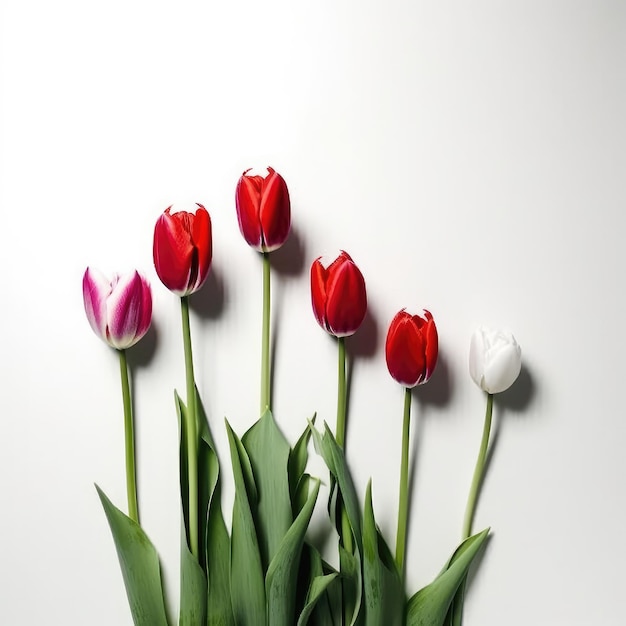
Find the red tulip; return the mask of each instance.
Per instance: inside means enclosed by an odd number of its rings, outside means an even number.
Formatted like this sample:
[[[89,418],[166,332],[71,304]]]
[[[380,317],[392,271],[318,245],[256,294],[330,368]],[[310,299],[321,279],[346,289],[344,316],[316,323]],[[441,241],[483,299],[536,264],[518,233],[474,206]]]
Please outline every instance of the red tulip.
[[[403,386],[410,388],[428,381],[435,368],[438,354],[438,334],[431,312],[424,310],[424,316],[411,315],[403,309],[394,317],[389,327],[385,346],[387,366],[392,377]]]
[[[246,170],[238,181],[236,191],[236,206],[238,221],[241,233],[248,244],[258,251],[267,252],[277,249],[284,243],[288,236],[290,229],[291,215],[289,193],[284,179],[272,168],[268,167],[266,176],[248,174],[252,170]]]
[[[83,277],[83,296],[86,315],[93,330],[100,338],[112,347],[122,350],[135,344],[145,335],[150,326],[152,313],[152,298],[150,286],[147,280],[136,271],[124,275],[114,274],[111,281],[100,272],[92,268],[87,268]]]
[[[204,283],[208,275],[212,258],[212,233],[210,215],[204,207],[199,203],[195,214],[184,211],[169,213],[172,207],[168,207],[156,222],[154,233],[153,255],[156,272],[164,285],[173,292],[182,297],[198,291]]]
[[[353,335],[361,324],[365,316],[367,308],[367,300],[365,282],[362,274],[347,252],[342,251],[336,259],[326,267],[322,262],[321,257],[314,261],[311,268],[311,294],[314,314],[319,324],[329,333],[338,337]]]

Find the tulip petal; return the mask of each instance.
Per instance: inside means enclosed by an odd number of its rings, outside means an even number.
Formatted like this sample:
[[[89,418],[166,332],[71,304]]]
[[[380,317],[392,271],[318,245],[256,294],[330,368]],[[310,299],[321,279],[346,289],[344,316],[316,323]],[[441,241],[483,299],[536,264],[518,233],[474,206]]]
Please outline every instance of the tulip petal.
[[[474,332],[471,338],[469,354],[469,367],[470,375],[473,380],[481,389],[485,390],[483,386],[483,380],[485,365],[485,350],[484,329],[481,327]]]
[[[189,286],[188,293],[192,293],[198,290],[204,283],[208,275],[212,259],[212,228],[210,216],[208,212],[203,205],[199,204],[194,217],[190,213],[190,230],[192,242],[197,251],[197,265],[195,275],[195,280]]]
[[[363,276],[348,254],[342,251],[341,255],[328,267],[328,280],[326,286],[326,320],[329,331],[334,335],[340,337],[354,334],[363,321],[367,308],[367,300],[365,282]]]
[[[484,374],[484,389],[490,393],[499,393],[509,388],[517,378],[521,370],[521,353],[519,346],[508,343],[503,344],[501,343],[488,353],[486,360],[487,365]]]
[[[194,247],[190,241],[190,237],[188,213],[182,212],[171,215],[169,207],[157,220],[154,233],[153,253],[155,268],[160,279],[167,288],[180,296],[186,295],[189,284]]]
[[[436,366],[438,355],[438,332],[434,321],[429,311],[424,311],[425,316],[427,323],[423,331],[425,338],[426,373],[422,383],[426,382],[432,375]]]
[[[151,324],[152,318],[152,294],[150,285],[147,279],[139,274],[141,282],[141,293],[140,312],[135,340],[135,342],[139,341],[147,332]]]
[[[262,192],[259,211],[259,218],[261,229],[263,249],[268,252],[279,248],[286,240],[290,231],[291,217],[289,193],[284,179],[276,172],[272,168],[268,168],[269,174],[263,181]]]
[[[246,242],[256,250],[261,251],[263,246],[261,223],[259,216],[263,181],[263,177],[259,176],[247,176],[248,169],[240,178],[237,184],[236,193],[236,209],[238,220],[240,230]]]
[[[313,262],[311,269],[311,290],[312,306],[315,317],[317,321],[326,331],[330,332],[325,318],[326,292],[326,282],[328,275],[328,271],[321,262],[321,256]]]
[[[118,349],[124,349],[130,347],[135,341],[141,317],[141,307],[143,296],[143,286],[139,275],[136,271],[119,277],[107,302],[107,333],[109,344]]]
[[[96,269],[87,267],[83,277],[83,296],[86,315],[92,329],[102,340],[107,341],[107,327],[106,300],[111,291],[111,283],[101,272]]]

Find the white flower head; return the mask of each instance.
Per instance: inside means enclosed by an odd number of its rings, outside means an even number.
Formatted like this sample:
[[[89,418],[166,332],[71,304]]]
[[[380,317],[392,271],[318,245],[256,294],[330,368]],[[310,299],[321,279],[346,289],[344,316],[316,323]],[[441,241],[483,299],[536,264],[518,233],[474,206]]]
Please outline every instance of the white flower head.
[[[512,333],[506,330],[479,327],[474,333],[471,339],[469,355],[469,368],[471,377],[480,388],[491,394],[499,393],[506,390],[515,382],[521,370],[521,349]]]

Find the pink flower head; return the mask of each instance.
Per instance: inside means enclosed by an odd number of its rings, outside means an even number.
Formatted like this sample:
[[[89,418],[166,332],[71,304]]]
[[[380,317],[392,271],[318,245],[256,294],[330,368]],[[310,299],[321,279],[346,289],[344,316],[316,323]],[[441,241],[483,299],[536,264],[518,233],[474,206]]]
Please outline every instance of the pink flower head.
[[[115,273],[110,281],[98,270],[87,267],[83,277],[83,296],[86,315],[93,330],[100,338],[112,347],[118,349],[125,349],[137,343],[147,332],[151,323],[152,309],[152,298],[150,286],[147,280],[136,271],[121,275]]]

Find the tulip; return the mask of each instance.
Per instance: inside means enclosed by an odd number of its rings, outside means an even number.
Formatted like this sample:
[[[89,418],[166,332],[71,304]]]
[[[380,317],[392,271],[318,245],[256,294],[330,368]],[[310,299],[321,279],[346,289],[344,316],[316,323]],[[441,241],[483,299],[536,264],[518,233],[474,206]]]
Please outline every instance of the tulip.
[[[510,332],[503,330],[496,330],[480,327],[474,333],[471,339],[469,355],[469,368],[471,377],[480,388],[490,394],[499,393],[509,388],[516,380],[521,370],[521,349],[515,338]]]
[[[480,326],[472,335],[469,354],[469,368],[471,377],[480,388],[487,393],[485,418],[478,456],[467,502],[462,534],[464,539],[471,535],[473,520],[480,488],[486,470],[493,410],[493,395],[509,388],[516,380],[521,370],[521,349],[514,337],[508,330],[495,330]],[[461,587],[459,592],[462,596],[463,591]]]
[[[423,316],[409,314],[403,309],[395,315],[389,327],[385,347],[387,366],[392,377],[406,388],[411,388],[428,381],[433,372],[436,365],[438,354],[438,336],[436,326],[431,313],[425,310]]]
[[[257,251],[269,252],[281,247],[289,235],[291,218],[289,193],[284,179],[272,168],[268,167],[266,176],[248,174],[250,169],[244,172],[237,183],[236,192],[236,206],[239,228],[246,242]]]
[[[198,203],[196,213],[182,211],[171,214],[171,207],[167,208],[157,221],[154,230],[153,255],[156,272],[164,285],[172,292],[182,297],[189,295],[199,290],[207,278],[212,258],[212,233],[210,216],[205,207]]]
[[[329,333],[337,337],[345,337],[354,334],[363,321],[367,308],[367,300],[365,282],[362,274],[347,252],[341,251],[340,255],[331,263],[327,265],[322,262],[322,256],[314,261],[311,268],[311,291],[313,311],[318,323]]]
[[[132,404],[126,355],[126,349],[138,342],[147,332],[151,323],[152,309],[152,298],[150,285],[146,279],[136,271],[124,275],[114,274],[110,281],[100,271],[87,267],[83,277],[83,296],[86,315],[93,330],[104,341],[118,351],[120,367],[124,413],[125,453],[128,508],[130,518],[139,523],[135,462],[134,432]]]
[[[111,281],[96,269],[87,268],[83,277],[83,294],[85,310],[89,323],[96,334],[110,346],[119,350],[123,350],[137,343],[147,332],[151,323],[152,307],[152,299],[150,286],[147,280],[136,271],[124,275],[114,274]]]
[[[406,541],[408,521],[409,450],[411,403],[411,388],[427,382],[432,374],[436,365],[438,354],[438,335],[436,326],[430,311],[423,310],[423,316],[410,314],[403,308],[394,317],[390,324],[386,339],[385,352],[388,369],[392,377],[405,388],[400,471],[398,522],[396,540],[396,565],[403,581],[405,572]]]

